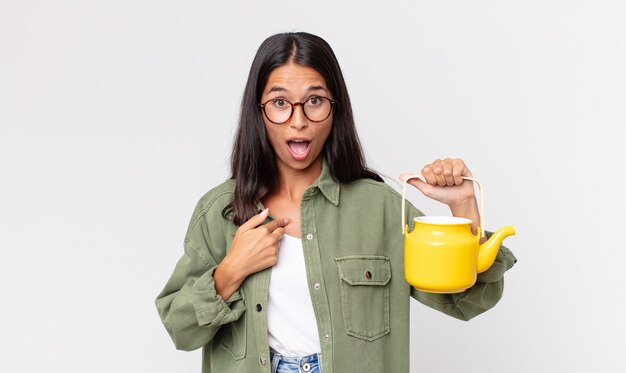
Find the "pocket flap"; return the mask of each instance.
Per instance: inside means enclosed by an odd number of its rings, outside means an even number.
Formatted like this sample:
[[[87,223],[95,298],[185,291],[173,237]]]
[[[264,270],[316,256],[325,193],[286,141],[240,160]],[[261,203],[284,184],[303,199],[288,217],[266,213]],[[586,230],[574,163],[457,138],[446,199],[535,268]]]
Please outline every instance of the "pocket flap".
[[[335,258],[341,279],[351,285],[375,285],[384,286],[391,280],[391,270],[389,261],[389,257],[377,255],[353,255]]]

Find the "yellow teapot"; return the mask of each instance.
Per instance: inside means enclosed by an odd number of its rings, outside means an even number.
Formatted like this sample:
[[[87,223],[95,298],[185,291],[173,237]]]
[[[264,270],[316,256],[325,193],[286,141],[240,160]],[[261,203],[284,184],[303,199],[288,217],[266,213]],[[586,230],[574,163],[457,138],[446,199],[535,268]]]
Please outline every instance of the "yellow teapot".
[[[462,178],[474,182],[479,186],[480,200],[480,223],[476,235],[472,234],[470,226],[473,220],[456,217],[432,216],[414,217],[415,225],[413,231],[409,233],[405,218],[406,185],[408,180],[415,178],[425,181],[421,175],[409,175],[403,178],[402,217],[402,233],[405,238],[405,280],[418,290],[433,293],[459,293],[471,287],[476,282],[477,274],[485,271],[490,268],[494,261],[503,238],[515,234],[515,229],[509,225],[498,230],[484,243],[480,245],[480,240],[485,234],[483,229],[484,215],[482,186],[478,180],[468,177]]]

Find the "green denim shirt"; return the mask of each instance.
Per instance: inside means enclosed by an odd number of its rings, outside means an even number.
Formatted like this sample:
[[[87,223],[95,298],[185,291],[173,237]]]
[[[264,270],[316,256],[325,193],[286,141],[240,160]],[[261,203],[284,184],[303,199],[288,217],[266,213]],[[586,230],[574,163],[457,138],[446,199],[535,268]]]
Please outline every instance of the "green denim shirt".
[[[401,196],[386,184],[367,179],[341,185],[333,180],[324,161],[322,173],[317,181],[305,191],[301,201],[301,230],[308,282],[320,338],[323,373],[366,372],[409,373],[409,302],[410,296],[430,307],[462,320],[468,320],[494,306],[503,294],[503,273],[516,263],[515,255],[501,245],[494,264],[488,271],[479,274],[477,283],[465,292],[456,294],[431,294],[415,290],[404,280],[404,241],[398,221],[401,207]],[[256,273],[248,277],[226,302],[216,293],[212,274],[226,254],[237,229],[233,222],[222,217],[222,210],[234,197],[235,181],[229,180],[204,195],[195,208],[184,242],[184,253],[156,301],[159,314],[177,349],[188,350],[203,348],[203,373],[270,372],[266,309],[271,268]],[[407,219],[412,230],[412,218],[423,214],[407,202]]]

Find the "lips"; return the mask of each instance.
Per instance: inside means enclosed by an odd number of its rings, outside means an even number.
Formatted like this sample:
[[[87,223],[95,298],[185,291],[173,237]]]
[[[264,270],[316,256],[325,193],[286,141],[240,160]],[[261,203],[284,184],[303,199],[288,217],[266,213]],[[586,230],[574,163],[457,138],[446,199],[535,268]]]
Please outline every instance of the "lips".
[[[287,141],[287,145],[289,150],[290,155],[296,160],[304,160],[307,156],[310,150],[311,141],[307,139],[292,139]]]
[[[309,142],[301,140],[296,140],[294,141],[290,141],[289,140],[288,145],[293,152],[299,155],[304,154],[306,151],[308,147]]]

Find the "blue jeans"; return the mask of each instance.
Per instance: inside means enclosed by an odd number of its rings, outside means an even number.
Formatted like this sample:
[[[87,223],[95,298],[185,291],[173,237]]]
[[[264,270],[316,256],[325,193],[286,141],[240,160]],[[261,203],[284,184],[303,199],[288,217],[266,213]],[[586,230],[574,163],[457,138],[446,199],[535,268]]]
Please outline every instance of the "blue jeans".
[[[321,354],[314,354],[302,357],[287,357],[270,351],[271,371],[273,373],[321,373]]]

